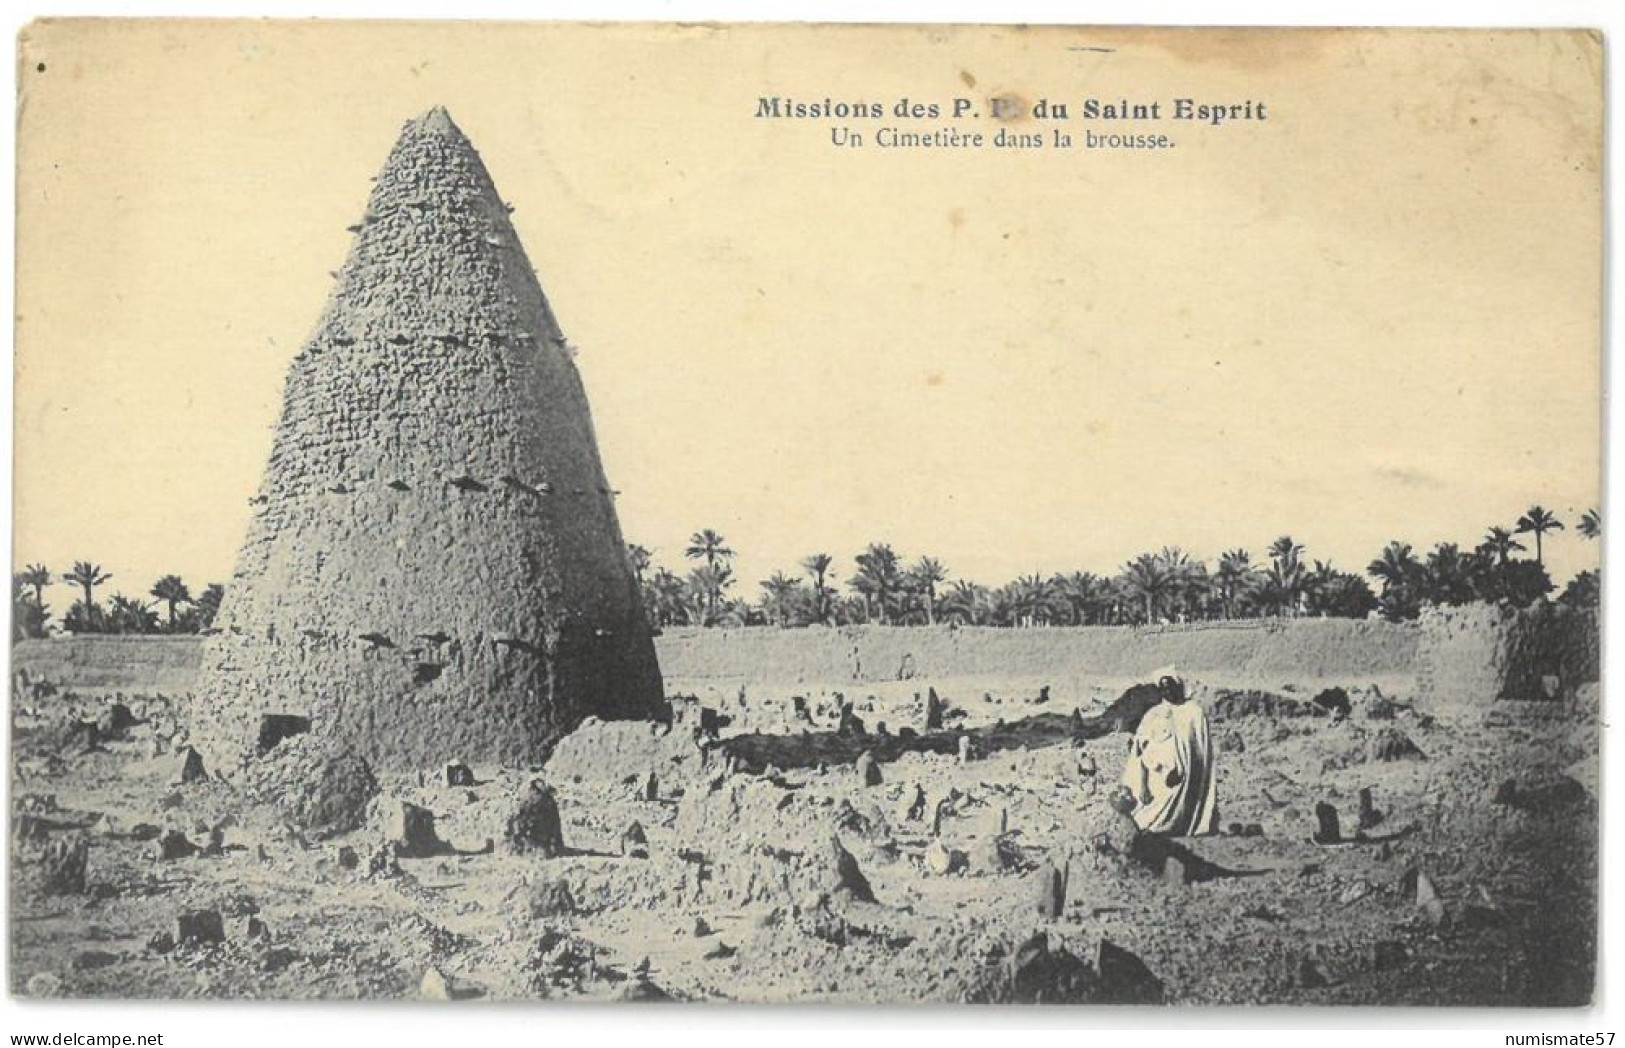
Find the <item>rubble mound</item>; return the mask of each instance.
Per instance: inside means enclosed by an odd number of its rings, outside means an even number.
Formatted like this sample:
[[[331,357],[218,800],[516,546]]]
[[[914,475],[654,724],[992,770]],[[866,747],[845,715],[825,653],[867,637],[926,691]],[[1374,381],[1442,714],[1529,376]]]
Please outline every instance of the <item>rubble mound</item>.
[[[536,854],[546,858],[557,857],[565,852],[560,812],[554,793],[542,780],[534,780],[527,794],[520,799],[504,825],[503,840],[507,849],[516,854]]]
[[[673,768],[691,773],[698,770],[705,756],[693,737],[667,724],[648,721],[605,721],[590,716],[574,731],[560,739],[545,765],[549,777],[555,781],[574,781],[607,786],[618,785],[629,772],[638,772],[641,781],[653,772],[659,781],[672,781],[677,778],[665,769]]]
[[[287,740],[263,756],[246,763],[239,775],[244,788],[255,801],[276,806],[290,822],[312,838],[320,840],[355,831],[367,822],[372,802],[380,793],[379,784],[367,762],[358,753],[338,743],[307,734]]]
[[[1256,718],[1279,719],[1329,716],[1328,711],[1319,705],[1260,690],[1235,690],[1217,689],[1209,704],[1210,716],[1216,721]]]
[[[1408,735],[1395,727],[1384,727],[1373,738],[1370,745],[1370,756],[1374,761],[1389,762],[1411,760],[1425,760],[1426,756]]]

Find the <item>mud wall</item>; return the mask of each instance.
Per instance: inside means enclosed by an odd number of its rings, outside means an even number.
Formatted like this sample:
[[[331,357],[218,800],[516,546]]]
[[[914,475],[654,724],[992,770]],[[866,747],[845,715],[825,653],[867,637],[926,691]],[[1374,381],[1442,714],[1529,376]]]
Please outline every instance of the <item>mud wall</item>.
[[[68,637],[24,641],[13,646],[11,653],[12,678],[22,685],[44,680],[61,688],[87,692],[123,692],[131,694],[183,695],[195,688],[201,652],[201,638],[194,636],[156,637],[110,636]]]
[[[797,629],[671,630],[656,639],[664,676],[672,682],[718,679],[767,684],[869,682],[940,678],[1131,679],[1172,663],[1182,672],[1227,680],[1253,680],[1273,684],[1411,675],[1418,641],[1415,628],[1383,622],[1312,620],[1207,623],[1148,628],[1119,627],[1012,629],[943,626],[901,628],[876,626]]]
[[[1601,642],[1600,620],[1595,612],[1542,604],[1521,610],[1494,605],[1472,605],[1467,607],[1431,609],[1424,613],[1418,627],[1417,685],[1420,695],[1431,704],[1442,707],[1483,705],[1499,699],[1531,700],[1568,698],[1583,684],[1600,680]]]

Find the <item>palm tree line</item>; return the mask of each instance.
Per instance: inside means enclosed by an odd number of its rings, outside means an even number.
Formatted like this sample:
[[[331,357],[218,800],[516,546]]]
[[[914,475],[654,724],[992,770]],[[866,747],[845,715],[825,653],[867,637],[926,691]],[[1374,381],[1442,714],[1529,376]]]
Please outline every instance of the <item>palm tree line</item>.
[[[78,561],[59,575],[43,564],[34,563],[12,576],[13,640],[46,637],[55,629],[76,634],[174,634],[197,633],[210,629],[224,596],[224,586],[211,583],[196,597],[177,574],[159,577],[147,593],[149,600],[114,592],[104,606],[97,598],[97,591],[112,581],[113,576],[91,561]],[[45,600],[45,589],[59,583],[73,588],[78,594],[58,623],[52,624],[52,610]]]
[[[627,550],[649,622],[657,628],[680,626],[928,625],[942,623],[1012,627],[1145,624],[1273,617],[1416,618],[1425,607],[1488,601],[1524,606],[1549,597],[1554,587],[1543,562],[1547,537],[1566,528],[1555,515],[1536,504],[1509,527],[1492,525],[1473,549],[1445,541],[1422,553],[1403,541],[1390,542],[1361,572],[1341,570],[1329,561],[1310,557],[1303,543],[1283,534],[1257,557],[1244,547],[1226,550],[1211,564],[1173,545],[1132,557],[1110,575],[1086,571],[1024,575],[996,588],[952,576],[947,565],[934,556],[906,557],[887,543],[871,543],[853,557],[854,570],[842,586],[830,553],[811,553],[790,570],[777,570],[760,582],[757,594],[742,593],[732,565],[735,553],[721,534],[709,528],[695,533],[682,551],[686,572],[656,565],[652,550],[633,544]],[[1600,596],[1600,573],[1588,570],[1576,576],[1556,599],[1561,603],[1596,607]],[[1601,537],[1601,516],[1593,508],[1582,516],[1575,530],[1588,541]]]

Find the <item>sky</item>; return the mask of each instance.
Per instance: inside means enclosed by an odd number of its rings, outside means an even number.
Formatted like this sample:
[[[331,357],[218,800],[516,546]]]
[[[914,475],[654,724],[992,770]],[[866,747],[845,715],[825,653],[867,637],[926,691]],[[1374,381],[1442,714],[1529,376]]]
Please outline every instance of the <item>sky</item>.
[[[46,22],[25,31],[20,70],[14,564],[97,561],[126,592],[176,572],[195,585],[228,580],[271,440],[287,365],[313,329],[375,174],[405,119],[443,103],[483,155],[578,356],[625,535],[676,568],[690,532],[708,526],[726,535],[747,583],[825,550],[843,576],[868,542],[943,559],[952,574],[996,585],[1027,572],[1113,571],[1136,553],[1176,544],[1204,559],[1291,533],[1313,557],[1358,570],[1390,540],[1471,543],[1540,502],[1571,525],[1547,544],[1559,580],[1598,559],[1572,523],[1601,499],[1601,49],[1580,33],[942,29],[354,24]],[[1174,150],[907,151],[832,147],[829,121],[756,119],[761,95],[881,102],[1019,99],[1265,101],[1268,119],[1220,126],[1063,124],[1065,131],[1169,133]],[[853,124],[927,131],[951,120]]]

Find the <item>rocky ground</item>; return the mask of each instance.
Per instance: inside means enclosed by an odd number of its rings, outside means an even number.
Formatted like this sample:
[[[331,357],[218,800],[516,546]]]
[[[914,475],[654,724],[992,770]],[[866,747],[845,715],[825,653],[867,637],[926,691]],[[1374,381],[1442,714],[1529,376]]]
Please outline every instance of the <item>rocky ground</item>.
[[[1135,837],[1107,807],[1128,737],[1091,717],[1118,695],[1119,681],[1085,694],[1048,696],[1033,685],[941,687],[945,733],[973,738],[968,760],[898,736],[929,738],[923,680],[854,693],[845,724],[834,689],[759,688],[680,701],[674,726],[587,723],[541,769],[439,768],[387,776],[296,735],[230,778],[188,764],[184,730],[167,701],[153,696],[56,696],[13,705],[11,991],[34,997],[404,997],[886,1002],[1016,1001],[1470,1005],[1579,1004],[1591,999],[1595,957],[1597,688],[1559,706],[1503,705],[1459,716],[1426,715],[1367,686],[1350,686],[1348,714],[1317,706],[1308,691],[1192,689],[1213,719],[1224,835],[1163,845]],[[1333,806],[1348,837],[1360,823],[1362,788],[1372,799],[1363,840],[1333,847],[1312,842],[1320,803]],[[740,756],[747,738],[773,738],[783,765],[758,766]],[[823,757],[869,750],[878,760]]]

